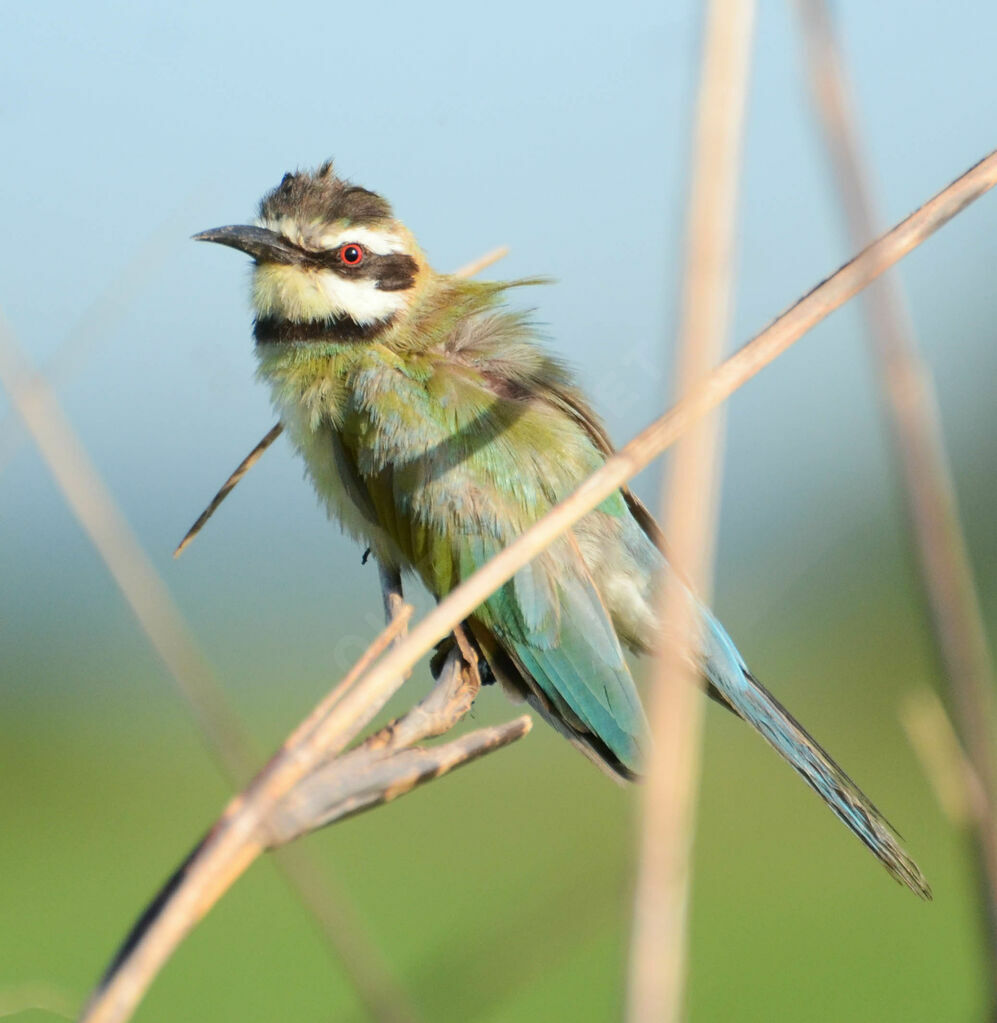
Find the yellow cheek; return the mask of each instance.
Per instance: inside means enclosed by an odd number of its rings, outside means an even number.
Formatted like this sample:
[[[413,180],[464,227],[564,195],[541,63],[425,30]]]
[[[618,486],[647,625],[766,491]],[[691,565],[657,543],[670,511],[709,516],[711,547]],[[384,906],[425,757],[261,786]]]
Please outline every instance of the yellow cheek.
[[[253,304],[258,315],[302,320],[323,319],[331,314],[330,300],[314,274],[297,267],[275,264],[265,264],[255,269],[253,281]]]

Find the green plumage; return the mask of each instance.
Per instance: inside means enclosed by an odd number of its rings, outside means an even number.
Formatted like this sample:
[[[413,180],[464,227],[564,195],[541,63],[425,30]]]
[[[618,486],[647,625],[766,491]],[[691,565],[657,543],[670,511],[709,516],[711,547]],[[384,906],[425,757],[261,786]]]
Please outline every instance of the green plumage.
[[[563,366],[532,342],[526,318],[497,308],[506,287],[441,277],[436,288],[417,302],[400,327],[387,329],[373,344],[317,344],[261,350],[261,370],[331,512],[387,563],[415,571],[435,597],[443,597],[576,487],[605,458],[590,430],[596,419],[572,386]],[[496,644],[513,670],[504,680],[527,696],[575,740],[628,775],[637,770],[645,727],[644,716],[619,640],[575,537],[556,544],[488,599],[468,624],[485,645]],[[593,528],[608,533],[629,514],[622,495],[612,495],[591,515]],[[328,450],[339,448],[334,475],[330,471]]]
[[[253,287],[260,375],[269,384],[281,418],[330,514],[386,565],[412,570],[438,599],[445,596],[574,490],[612,451],[604,430],[561,363],[539,347],[526,317],[501,307],[509,284],[485,284],[437,274],[381,197],[336,178],[330,164],[313,173],[290,174],[262,201],[260,224],[218,228],[197,236],[248,252],[255,260]],[[531,705],[596,763],[622,778],[638,773],[647,742],[645,718],[622,649],[647,652],[657,643],[653,585],[668,568],[654,520],[628,490],[612,494],[476,609],[467,624],[493,676]],[[824,750],[754,677],[722,625],[689,595],[703,628],[699,666],[710,694],[752,725],[899,880],[926,898],[931,890],[881,814]]]

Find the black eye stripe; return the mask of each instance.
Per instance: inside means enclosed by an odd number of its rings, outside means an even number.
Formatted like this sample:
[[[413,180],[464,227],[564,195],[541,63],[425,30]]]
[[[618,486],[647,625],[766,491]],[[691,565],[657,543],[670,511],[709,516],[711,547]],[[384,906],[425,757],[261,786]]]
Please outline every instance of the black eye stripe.
[[[414,284],[418,264],[412,256],[402,253],[377,254],[364,249],[362,258],[357,264],[348,264],[342,260],[343,245],[326,252],[306,252],[305,265],[333,271],[345,279],[374,279],[377,289],[388,291],[406,290]]]
[[[411,256],[404,253],[390,253],[380,254],[371,252],[359,243],[345,242],[331,250],[315,251],[296,245],[285,238],[282,243],[291,255],[282,257],[279,261],[307,268],[329,270],[346,279],[372,279],[379,290],[388,291],[406,290],[414,285],[418,270],[418,262]],[[362,259],[352,264],[343,261],[343,250],[352,246],[362,251]]]
[[[376,285],[379,290],[388,291],[406,290],[413,286],[419,265],[414,258],[406,254],[391,254],[377,257],[380,262],[376,278]]]

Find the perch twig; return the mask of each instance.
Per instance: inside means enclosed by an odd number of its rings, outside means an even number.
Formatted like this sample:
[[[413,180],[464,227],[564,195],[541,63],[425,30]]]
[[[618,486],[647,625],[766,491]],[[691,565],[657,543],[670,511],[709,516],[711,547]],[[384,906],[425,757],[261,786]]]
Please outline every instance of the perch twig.
[[[268,822],[273,845],[283,844],[342,818],[387,801],[410,791],[413,787],[520,737],[530,727],[530,719],[525,716],[505,725],[479,729],[446,744],[426,749],[413,749],[416,743],[448,733],[468,713],[481,685],[477,666],[463,658],[460,647],[455,646],[447,657],[439,681],[426,698],[401,717],[367,738],[360,745],[320,766],[293,788]]]
[[[45,378],[32,373],[15,339],[0,317],[0,378],[74,515],[104,562],[150,644],[178,688],[219,768],[237,790],[260,760],[206,658],[163,581],[104,484]],[[417,1017],[374,943],[365,940],[363,926],[344,891],[335,889],[327,871],[310,862],[305,853],[296,851],[292,861],[282,854],[275,861],[304,906],[314,914],[326,942],[341,963],[360,999],[380,1023],[412,1023]]]
[[[363,683],[369,664],[404,629],[412,609],[405,606],[342,682],[293,735],[245,791],[230,802],[224,814],[169,881],[134,928],[80,1017],[81,1023],[109,1023],[128,1019],[146,987],[178,944],[228,888],[261,853],[339,819],[382,804],[526,735],[532,724],[527,715],[503,725],[480,729],[435,748],[412,748],[414,743],[446,732],[466,714],[480,685],[476,664],[466,662],[458,645],[450,651],[436,686],[424,701],[346,754],[338,755],[402,684],[400,677],[374,688]]]

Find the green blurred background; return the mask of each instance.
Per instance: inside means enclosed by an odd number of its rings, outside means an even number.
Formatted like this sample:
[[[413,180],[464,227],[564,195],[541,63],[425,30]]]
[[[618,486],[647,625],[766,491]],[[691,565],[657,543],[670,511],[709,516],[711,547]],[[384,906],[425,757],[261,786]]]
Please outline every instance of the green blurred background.
[[[0,306],[36,365],[53,370],[70,419],[162,574],[259,745],[261,760],[349,665],[380,621],[376,570],[325,520],[286,445],[279,441],[179,563],[169,553],[207,498],[273,421],[263,389],[253,382],[244,269],[234,257],[186,244],[193,231],[244,219],[285,170],[336,155],[342,172],[387,195],[442,269],[505,242],[513,254],[489,275],[552,274],[560,283],[531,296],[552,346],[573,361],[618,441],[626,439],[666,402],[701,15],[696,3],[553,6],[375,6],[103,3],[39,3],[5,11],[0,56],[5,244],[0,245]],[[903,699],[937,679],[905,540],[897,480],[884,438],[857,308],[834,316],[731,401],[715,605],[752,665],[898,826],[936,891],[930,906],[902,891],[773,754],[730,715],[708,708],[692,921],[690,1009],[692,1020],[974,1020],[984,1008],[984,964],[965,849],[933,798],[899,724]],[[83,998],[132,920],[230,795],[168,679],[0,395],[0,1013],[48,1003],[17,1018],[42,1020]],[[543,726],[522,742],[394,804],[306,840],[427,1020],[608,1020],[620,1018],[639,794],[615,787]],[[990,5],[850,1],[837,9],[885,215],[897,220],[994,146],[992,43],[997,15]],[[759,15],[744,175],[735,338],[743,341],[848,255],[808,100],[795,21],[785,4],[764,4]],[[997,203],[986,197],[903,264],[915,321],[934,373],[988,625],[997,621],[993,288]],[[257,864],[179,950],[140,1008],[137,1019],[364,1020],[349,984],[272,863]],[[473,724],[515,714],[497,691],[482,693]],[[410,701],[429,685],[423,668],[402,694]],[[654,501],[659,474],[649,471],[637,488]]]

